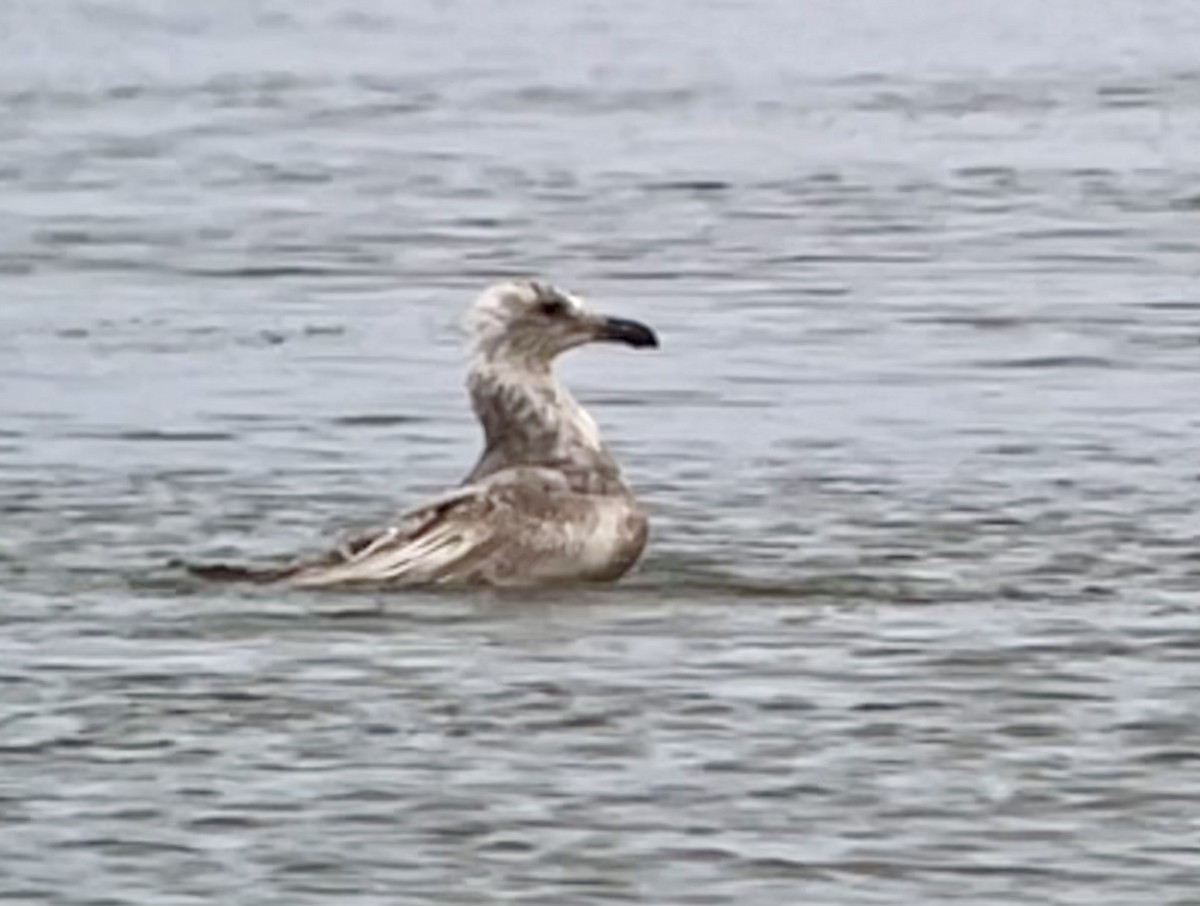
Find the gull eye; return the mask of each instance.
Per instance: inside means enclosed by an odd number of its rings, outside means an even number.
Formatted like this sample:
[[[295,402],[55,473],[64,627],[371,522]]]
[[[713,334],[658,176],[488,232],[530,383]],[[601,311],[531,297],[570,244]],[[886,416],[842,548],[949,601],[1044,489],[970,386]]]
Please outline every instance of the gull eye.
[[[539,311],[544,315],[550,317],[558,317],[564,315],[567,310],[566,304],[561,299],[549,299],[539,303]]]

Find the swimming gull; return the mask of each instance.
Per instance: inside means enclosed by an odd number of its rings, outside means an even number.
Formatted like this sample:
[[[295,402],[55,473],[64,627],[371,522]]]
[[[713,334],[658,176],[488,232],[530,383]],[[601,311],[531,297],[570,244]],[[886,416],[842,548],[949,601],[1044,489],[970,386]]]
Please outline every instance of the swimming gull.
[[[525,585],[577,581],[612,581],[623,575],[638,561],[647,541],[648,521],[593,420],[558,379],[552,366],[558,354],[593,341],[617,341],[637,348],[658,346],[654,331],[639,322],[596,314],[577,296],[534,280],[510,280],[490,286],[478,298],[465,319],[472,350],[467,387],[486,442],[481,457],[462,485],[406,513],[385,530],[355,537],[319,559],[297,561],[277,569],[254,570],[228,566],[195,567],[193,571],[211,578],[277,581],[308,587],[347,585]]]

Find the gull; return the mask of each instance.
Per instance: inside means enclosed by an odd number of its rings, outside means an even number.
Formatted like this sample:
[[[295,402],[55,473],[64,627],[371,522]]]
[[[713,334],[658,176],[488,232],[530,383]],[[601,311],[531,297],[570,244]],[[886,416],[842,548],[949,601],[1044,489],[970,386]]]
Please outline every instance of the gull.
[[[634,566],[647,544],[648,520],[593,419],[555,375],[554,361],[563,352],[596,341],[620,342],[635,348],[657,348],[658,340],[652,329],[637,321],[599,315],[578,296],[536,280],[506,280],[485,289],[465,316],[471,351],[467,385],[472,406],[484,434],[484,450],[462,485],[405,513],[384,530],[354,537],[324,556],[267,570],[218,565],[191,567],[194,573],[214,579],[278,582],[301,587],[443,585],[528,586],[554,583],[616,581]]]

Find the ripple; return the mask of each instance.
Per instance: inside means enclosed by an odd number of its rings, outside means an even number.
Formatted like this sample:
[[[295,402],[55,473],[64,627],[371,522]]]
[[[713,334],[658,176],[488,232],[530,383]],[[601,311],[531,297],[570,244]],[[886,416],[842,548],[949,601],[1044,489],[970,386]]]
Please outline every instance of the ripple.
[[[869,23],[832,6],[817,18],[789,3],[534,5],[519,12],[333,0],[281,10],[123,2],[15,6],[1,38],[5,296],[0,307],[0,825],[0,895],[19,902],[484,902],[728,904],[998,902],[1184,903],[1195,897],[1197,579],[1195,212],[1200,175],[1189,157],[1198,93],[1195,11],[1184,2],[1092,4],[1057,29],[1030,3],[876,5]],[[576,589],[322,593],[216,587],[187,576],[180,560],[265,562],[311,548],[460,480],[478,456],[478,430],[462,401],[460,356],[447,331],[483,281],[532,272],[579,287],[598,307],[650,321],[672,342],[650,359],[597,348],[563,362],[652,512],[653,544],[638,571],[616,586]]]

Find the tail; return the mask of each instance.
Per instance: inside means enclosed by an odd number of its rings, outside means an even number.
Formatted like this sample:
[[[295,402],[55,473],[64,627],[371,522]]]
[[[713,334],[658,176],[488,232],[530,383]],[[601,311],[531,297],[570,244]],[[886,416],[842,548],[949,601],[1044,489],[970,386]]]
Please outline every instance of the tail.
[[[173,561],[171,566],[182,567],[188,574],[205,581],[225,583],[269,584],[286,580],[299,571],[297,566],[273,567],[254,567],[222,563],[202,564]]]

